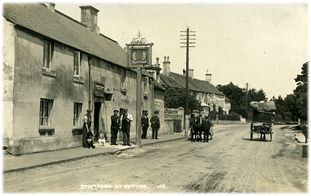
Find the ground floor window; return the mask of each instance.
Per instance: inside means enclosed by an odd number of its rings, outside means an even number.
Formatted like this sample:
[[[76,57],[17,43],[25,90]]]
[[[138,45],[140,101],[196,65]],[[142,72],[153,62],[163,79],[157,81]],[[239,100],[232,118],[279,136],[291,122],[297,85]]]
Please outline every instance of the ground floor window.
[[[54,134],[54,130],[55,129],[51,128],[51,113],[53,106],[53,100],[49,99],[40,98],[40,106],[39,123],[39,131],[40,135],[52,135]]]
[[[49,127],[50,125],[50,115],[53,105],[53,100],[47,99],[41,99],[40,102],[40,118],[39,123],[40,121],[40,126],[45,127]]]
[[[73,121],[73,126],[76,127],[81,127],[82,115],[82,103],[79,103],[75,102],[74,105]]]

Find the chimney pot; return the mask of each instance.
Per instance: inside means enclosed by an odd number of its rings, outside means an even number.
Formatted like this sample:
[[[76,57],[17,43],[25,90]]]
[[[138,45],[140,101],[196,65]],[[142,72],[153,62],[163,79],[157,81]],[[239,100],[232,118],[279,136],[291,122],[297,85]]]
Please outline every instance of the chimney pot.
[[[189,71],[188,76],[193,79],[194,75],[194,69],[189,69]]]
[[[206,78],[206,82],[207,81],[210,83],[213,81],[211,80],[212,74],[208,73],[208,70],[206,70],[206,75],[205,73]]]
[[[170,62],[168,61],[168,57],[166,56],[164,56],[163,67],[163,74],[165,75],[169,75],[170,71]]]
[[[159,66],[159,57],[156,57],[156,65]]]

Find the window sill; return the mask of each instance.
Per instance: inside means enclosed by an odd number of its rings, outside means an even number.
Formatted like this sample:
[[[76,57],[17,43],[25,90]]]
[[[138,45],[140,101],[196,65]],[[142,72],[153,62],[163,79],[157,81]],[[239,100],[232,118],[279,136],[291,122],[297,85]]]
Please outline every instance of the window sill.
[[[43,68],[42,67],[42,71],[41,71],[43,75],[56,78],[56,72],[49,69]]]
[[[84,80],[78,76],[74,76],[73,78],[73,82],[76,83],[80,84],[84,84]]]
[[[55,130],[56,129],[52,128],[39,127],[39,132],[40,136],[53,136],[55,131]]]

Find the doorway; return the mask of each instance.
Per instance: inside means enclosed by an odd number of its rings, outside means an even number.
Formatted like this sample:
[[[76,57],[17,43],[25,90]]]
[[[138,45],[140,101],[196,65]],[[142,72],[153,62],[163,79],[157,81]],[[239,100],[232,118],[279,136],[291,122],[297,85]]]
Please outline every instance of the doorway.
[[[94,140],[96,141],[98,140],[101,127],[100,125],[101,121],[100,119],[101,119],[100,111],[101,109],[101,104],[103,103],[99,102],[95,102],[94,105]]]

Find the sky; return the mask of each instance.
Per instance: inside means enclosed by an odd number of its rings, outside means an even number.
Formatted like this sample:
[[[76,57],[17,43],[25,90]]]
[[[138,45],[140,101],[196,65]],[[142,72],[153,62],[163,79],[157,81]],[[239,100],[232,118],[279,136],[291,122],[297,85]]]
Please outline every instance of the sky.
[[[101,33],[117,41],[122,48],[133,39],[140,32],[148,41],[153,43],[153,63],[155,63],[155,58],[159,56],[161,65],[165,56],[169,56],[171,63],[171,71],[182,74],[182,70],[185,69],[185,49],[180,47],[181,31],[186,30],[187,27],[196,32],[196,47],[190,49],[190,69],[194,69],[194,77],[198,79],[204,79],[207,71],[212,74],[212,85],[225,85],[232,82],[242,88],[248,83],[250,88],[263,89],[268,98],[281,95],[283,97],[291,93],[296,86],[294,79],[301,71],[302,64],[308,61],[308,46],[307,33],[308,27],[307,4],[301,3],[254,4],[246,3],[211,3],[207,2],[191,3],[175,2],[170,4],[160,3],[100,3],[96,2],[90,3],[81,1],[77,4],[65,4],[57,3],[55,8],[80,22],[80,5],[91,5],[98,9],[98,24]]]
[[[213,3],[205,1],[199,1],[195,3],[188,3],[176,1],[169,3],[155,3],[136,1],[129,3],[122,1],[118,3],[91,1],[80,1],[76,3],[69,1],[69,3],[56,2],[56,9],[73,18],[80,21],[80,5],[91,5],[98,9],[98,24],[101,33],[117,41],[122,48],[126,43],[130,43],[132,39],[136,37],[139,31],[148,41],[153,43],[153,64],[158,56],[162,65],[165,56],[169,56],[171,64],[171,71],[182,74],[182,70],[185,69],[185,49],[180,47],[180,31],[184,31],[187,27],[196,32],[196,41],[195,48],[190,48],[190,69],[194,69],[194,77],[204,80],[207,71],[212,74],[212,85],[225,85],[232,82],[242,88],[248,83],[250,88],[263,89],[268,98],[280,95],[284,98],[287,94],[291,94],[296,86],[294,79],[301,71],[302,64],[308,61],[308,39],[307,35],[308,25],[308,8],[306,3],[296,3],[286,2],[273,4],[269,3],[251,3],[245,2],[231,3]]]

